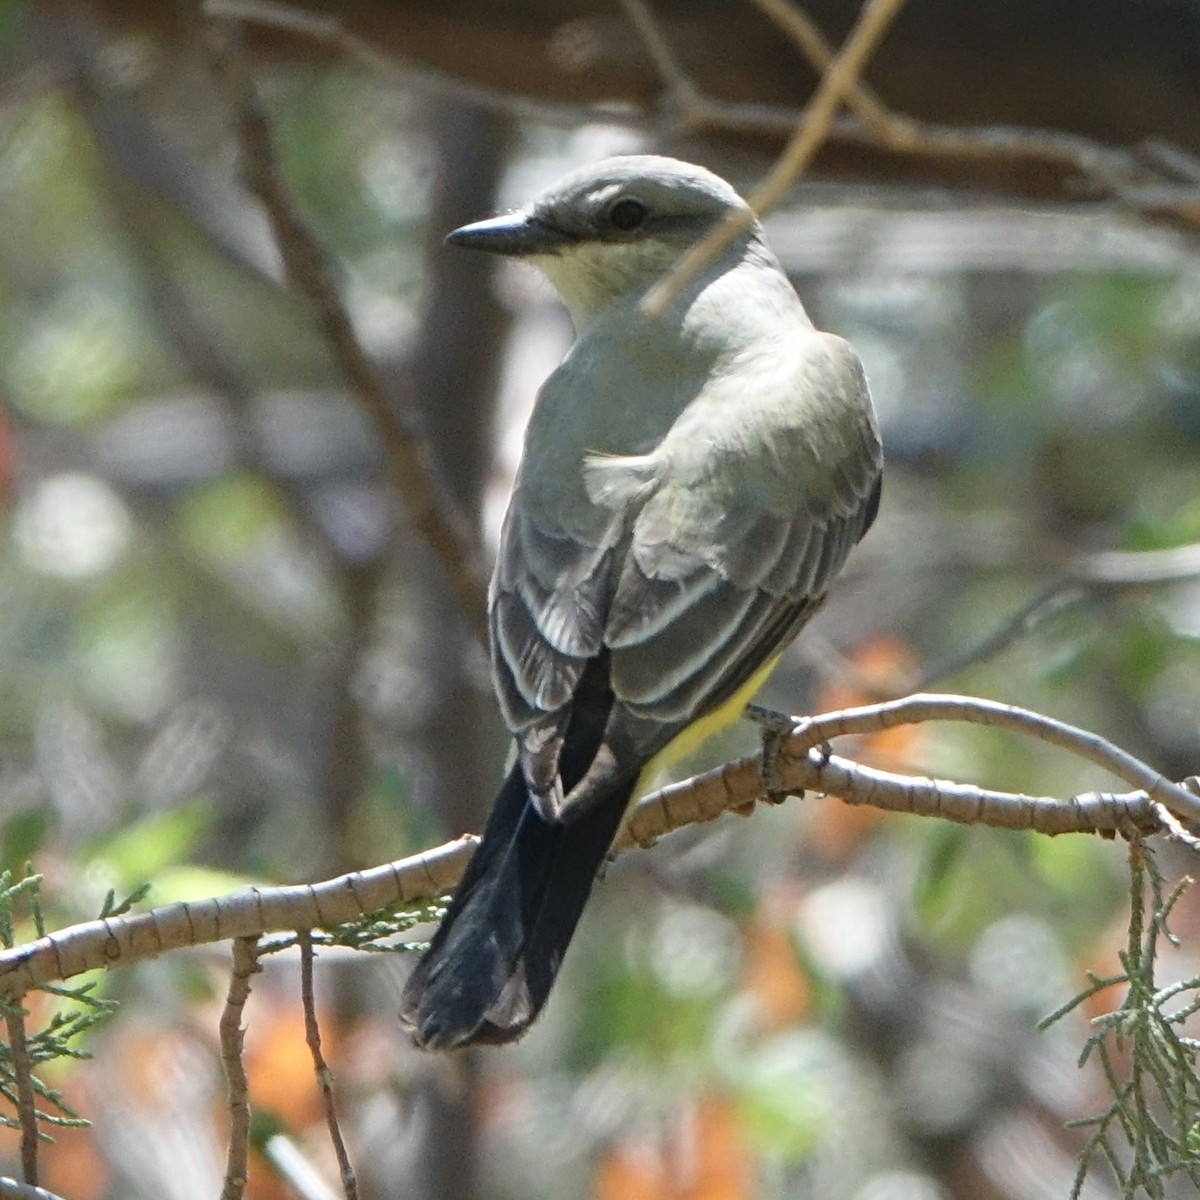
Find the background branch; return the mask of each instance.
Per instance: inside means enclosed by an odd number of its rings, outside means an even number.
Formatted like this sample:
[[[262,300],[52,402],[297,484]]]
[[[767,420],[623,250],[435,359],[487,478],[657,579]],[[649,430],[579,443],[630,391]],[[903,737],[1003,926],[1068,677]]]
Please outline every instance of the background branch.
[[[813,159],[828,134],[833,118],[906,0],[867,0],[845,44],[822,77],[792,136],[765,179],[748,199],[754,215],[761,216],[777,205]],[[688,249],[642,300],[642,311],[651,318],[661,317],[691,280],[743,232],[753,218],[748,214],[735,214]]]
[[[888,109],[856,78],[844,96],[851,113],[830,120],[822,143],[842,160],[873,154],[884,157],[873,175],[900,184],[965,188],[1039,202],[1110,199],[1140,216],[1194,231],[1200,227],[1200,211],[1191,155],[1173,145],[1149,144],[1145,153],[1130,151],[1077,131],[1034,127],[1018,121],[952,123],[919,118]],[[795,132],[805,114],[799,107],[776,100],[733,99],[708,93],[698,78],[685,71],[665,29],[644,2],[629,0],[624,5],[641,38],[660,82],[667,84],[668,102],[655,113],[641,97],[617,105],[577,98],[572,102],[496,85],[486,67],[486,56],[474,57],[461,73],[381,45],[355,32],[348,16],[259,0],[206,0],[207,13],[250,23],[256,28],[330,48],[377,71],[402,71],[434,94],[454,96],[524,121],[571,127],[590,121],[643,127],[667,123],[669,132],[724,132],[773,141]],[[813,64],[833,55],[829,43],[805,14],[780,0],[754,0]],[[820,164],[820,178],[832,173],[829,164]],[[871,173],[862,167],[852,173],[858,178]],[[833,175],[848,168],[840,162]]]
[[[345,1200],[358,1200],[358,1185],[338,1119],[333,1091],[333,1076],[322,1051],[320,1029],[316,1009],[313,979],[314,950],[310,931],[302,930],[298,935],[301,966],[301,991],[306,1043],[309,1049],[322,1099],[328,1133],[334,1150]]]
[[[261,970],[258,959],[258,939],[254,936],[235,938],[233,942],[233,966],[225,1005],[219,1023],[221,1058],[227,1079],[229,1120],[228,1153],[221,1200],[241,1200],[248,1182],[251,1114],[249,1103],[249,1086],[244,1059],[244,1032],[242,1021],[245,1006],[250,994],[252,977]]]
[[[478,550],[463,517],[438,482],[430,451],[411,417],[405,416],[389,397],[358,340],[334,279],[334,271],[320,244],[299,213],[282,178],[267,119],[253,82],[251,62],[238,43],[238,27],[233,22],[213,21],[209,41],[212,64],[225,89],[234,116],[242,166],[249,188],[264,206],[279,246],[289,280],[311,301],[335,362],[340,368],[353,395],[371,420],[383,444],[389,482],[403,503],[407,518],[444,567],[451,587],[473,629],[482,637],[485,631],[486,596]]]

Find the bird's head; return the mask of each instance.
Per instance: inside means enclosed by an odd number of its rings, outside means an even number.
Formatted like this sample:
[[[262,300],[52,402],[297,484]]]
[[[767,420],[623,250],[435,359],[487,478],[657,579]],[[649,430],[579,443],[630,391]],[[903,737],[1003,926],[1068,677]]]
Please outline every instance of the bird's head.
[[[578,329],[618,301],[641,296],[689,246],[733,213],[748,210],[745,202],[730,185],[704,168],[659,156],[625,156],[612,158],[573,171],[517,210],[454,230],[445,239],[447,243],[529,260],[546,274],[563,299]],[[758,230],[755,224],[745,237],[752,238]]]

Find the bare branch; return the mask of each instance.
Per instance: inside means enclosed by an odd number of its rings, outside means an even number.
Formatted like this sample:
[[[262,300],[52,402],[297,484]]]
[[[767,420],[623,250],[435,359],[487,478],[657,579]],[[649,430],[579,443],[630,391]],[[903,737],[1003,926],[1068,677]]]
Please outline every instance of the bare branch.
[[[762,215],[777,205],[811,161],[826,138],[838,109],[906,0],[865,0],[855,25],[842,48],[819,83],[793,135],[766,178],[749,198],[751,212],[736,213],[687,250],[642,300],[642,310],[648,317],[661,318],[688,282],[748,228],[755,215]]]
[[[233,966],[226,1002],[219,1023],[221,1057],[227,1080],[230,1123],[227,1163],[220,1200],[242,1200],[248,1179],[249,1165],[250,1115],[248,1081],[243,1057],[244,1031],[241,1023],[245,1005],[250,993],[252,976],[261,970],[258,958],[258,937],[237,937],[233,943]]]
[[[638,33],[649,56],[667,88],[670,101],[684,121],[695,120],[702,121],[707,114],[707,107],[698,89],[685,70],[646,0],[621,0],[621,6]]]
[[[790,732],[776,748],[772,767],[772,791],[828,793],[852,804],[973,824],[1045,833],[1164,833],[1192,845],[1185,825],[1200,822],[1200,784],[1178,785],[1101,737],[1040,714],[986,700],[950,695],[922,695],[801,719],[783,718]],[[17,1000],[30,988],[92,969],[127,965],[174,949],[277,932],[336,927],[375,912],[444,894],[455,886],[478,840],[468,836],[411,858],[317,884],[249,890],[203,901],[84,923],[0,953],[0,995]],[[1066,749],[1139,787],[1127,793],[1089,792],[1067,798],[1035,797],[875,769],[824,752],[823,744],[836,736],[870,733],[929,720],[948,720],[1004,728]],[[636,845],[647,846],[668,832],[733,811],[745,813],[766,797],[763,756],[755,754],[651,794],[636,806],[613,848],[618,852]]]
[[[973,645],[926,670],[915,682],[915,687],[921,691],[972,666],[991,659],[1018,641],[1034,632],[1046,619],[1070,606],[1084,595],[1084,589],[1061,574],[1011,613],[997,628]]]
[[[835,60],[835,52],[818,27],[802,9],[788,0],[750,0],[753,4],[779,26],[800,49],[804,56],[820,75],[829,70]],[[881,142],[891,144],[911,134],[911,127],[905,122],[889,113],[871,90],[859,80],[854,80],[846,93],[845,103]]]
[[[1083,583],[1113,587],[1137,587],[1186,581],[1200,577],[1200,543],[1191,543],[1172,548],[1142,551],[1108,551],[1085,556],[1070,564],[1067,569],[1068,578]]]
[[[338,18],[325,14],[316,15],[295,5],[271,0],[203,0],[203,12],[213,19],[229,19],[286,32],[297,37],[306,37],[383,75],[404,76],[403,83],[416,84],[432,94],[452,96],[517,120],[570,128],[590,121],[613,123],[630,122],[629,110],[612,105],[578,104],[540,100],[454,77],[433,67],[385,54],[364,38],[348,30]],[[783,120],[780,127],[790,129],[795,120]]]
[[[961,127],[928,122],[891,112],[879,105],[868,118],[860,109],[831,123],[827,140],[849,149],[884,150],[901,162],[928,172],[924,180],[943,181],[948,169],[955,182],[1026,198],[1071,202],[1109,198],[1142,217],[1195,231],[1200,225],[1194,175],[1176,165],[1183,155],[1173,147],[1155,147],[1153,157],[1123,151],[1076,134],[1002,126]],[[534,98],[453,76],[430,66],[383,53],[328,14],[317,17],[295,5],[267,0],[206,0],[204,7],[209,16],[233,18],[307,37],[381,72],[400,74],[435,93],[452,94],[517,119],[572,128],[592,120],[644,128],[652,116],[629,105],[569,103]],[[675,101],[673,118],[684,125],[774,138],[794,131],[804,114],[786,105],[718,100],[704,94],[690,80],[680,89],[669,75],[663,75]],[[867,92],[855,81],[845,100],[853,108]],[[813,47],[789,30],[804,53],[814,62]],[[665,62],[657,59],[661,75]]]
[[[1128,783],[1145,791],[1152,802],[1183,821],[1200,822],[1200,799],[1185,787],[1169,780],[1132,755],[1098,735],[1032,711],[994,701],[950,695],[920,694],[901,699],[798,720],[788,746],[789,754],[805,753],[837,736],[878,732],[898,726],[937,720],[953,720],[1007,729],[1064,748],[1102,767]]]
[[[333,1077],[322,1052],[320,1031],[316,1011],[313,981],[314,950],[310,931],[300,931],[297,936],[301,965],[301,989],[305,1026],[306,1043],[310,1051],[322,1097],[327,1126],[338,1164],[343,1192],[346,1200],[357,1200],[358,1194],[357,1180],[346,1147],[337,1115],[333,1092]]]
[[[254,888],[205,901],[175,904],[141,913],[78,924],[12,950],[0,952],[0,995],[17,998],[40,983],[69,978],[85,971],[149,959],[173,949],[299,929],[332,928],[384,908],[442,894],[455,885],[478,839],[466,837],[424,853],[365,871],[347,874],[322,883],[261,889]]]
[[[995,656],[1040,626],[1045,619],[1096,593],[1174,584],[1200,577],[1200,542],[1171,548],[1147,551],[1108,551],[1082,556],[1069,563],[1039,591],[1017,609],[993,631],[974,645],[931,668],[912,684],[914,688],[922,691],[939,681]]]
[[[20,1141],[20,1152],[22,1172],[26,1183],[36,1187],[39,1181],[38,1157],[39,1137],[37,1099],[26,1035],[25,1016],[24,1012],[10,1012],[5,1019],[12,1062],[21,1132]]]
[[[353,394],[374,425],[384,446],[389,481],[403,502],[409,520],[443,565],[451,586],[474,630],[484,634],[485,590],[476,547],[465,520],[439,485],[430,453],[414,422],[391,401],[357,337],[336,285],[334,271],[321,246],[300,215],[282,177],[267,120],[253,82],[251,66],[225,22],[213,22],[210,40],[212,65],[230,98],[247,185],[264,207],[276,236],[289,280],[311,301],[333,357]]]
[[[1117,834],[1130,828],[1153,833],[1164,828],[1158,811],[1144,792],[1118,793],[1086,793],[1068,798],[1038,797],[981,788],[971,785],[891,773],[812,749],[799,758],[786,740],[778,750],[776,789],[799,795],[805,792],[833,795],[851,805],[876,807],[884,811],[939,818],[959,823],[1056,835],[1070,833]],[[746,816],[759,801],[767,800],[762,757],[755,755],[736,760],[655,792],[638,805],[616,841],[615,850],[649,846],[667,833],[691,824],[711,821],[730,810]]]

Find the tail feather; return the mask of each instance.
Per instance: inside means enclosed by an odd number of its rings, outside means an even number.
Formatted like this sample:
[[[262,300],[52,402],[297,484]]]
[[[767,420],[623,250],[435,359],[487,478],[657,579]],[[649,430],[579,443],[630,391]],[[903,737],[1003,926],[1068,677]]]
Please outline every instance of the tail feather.
[[[543,821],[529,801],[519,763],[504,784],[477,851],[428,950],[407,981],[400,1014],[419,1045],[435,1050],[477,1043],[504,1043],[518,1038],[541,1012],[588,897],[596,874],[616,834],[633,784],[570,825]]]
[[[600,868],[617,832],[636,783],[636,775],[617,784],[611,794],[569,823],[545,821],[533,806],[519,761],[503,784],[480,842],[428,951],[414,969],[404,989],[400,1014],[417,1044],[429,1049],[445,1049],[477,1043],[503,1043],[517,1039],[541,1012]],[[567,791],[584,775],[600,744],[611,698],[601,663],[581,683],[560,762],[563,785]]]

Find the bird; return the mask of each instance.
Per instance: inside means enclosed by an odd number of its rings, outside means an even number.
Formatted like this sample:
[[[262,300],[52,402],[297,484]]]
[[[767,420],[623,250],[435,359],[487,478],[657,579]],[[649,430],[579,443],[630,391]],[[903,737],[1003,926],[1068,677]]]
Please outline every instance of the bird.
[[[880,502],[883,447],[862,363],[845,339],[815,329],[746,202],[730,184],[703,167],[656,155],[626,155],[581,166],[516,210],[452,230],[446,243],[529,262],[548,278],[571,317],[576,340],[536,395],[488,592],[489,663],[500,710],[516,752],[472,858],[430,943],[403,987],[400,1017],[417,1047],[435,1051],[514,1041],[527,1031],[545,1004],[596,878],[640,786],[680,753],[737,718],[792,639],[820,607],[831,582],[875,518]],[[735,215],[745,229],[682,288],[662,316],[646,316],[642,299],[690,246]]]

